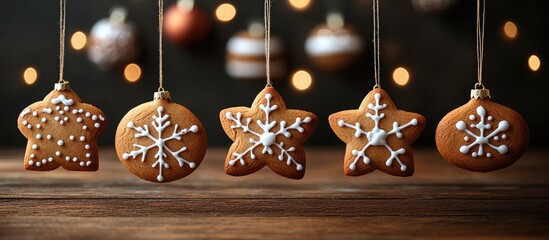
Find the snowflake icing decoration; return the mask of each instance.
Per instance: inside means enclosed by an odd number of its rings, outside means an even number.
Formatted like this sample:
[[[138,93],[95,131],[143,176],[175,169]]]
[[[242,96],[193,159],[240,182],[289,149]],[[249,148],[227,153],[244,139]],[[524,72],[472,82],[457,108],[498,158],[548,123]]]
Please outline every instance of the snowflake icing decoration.
[[[355,170],[358,160],[363,159],[364,164],[370,164],[370,158],[365,153],[370,146],[383,146],[392,154],[386,161],[386,166],[390,167],[395,159],[399,163],[401,171],[406,171],[407,167],[400,159],[397,155],[404,154],[406,151],[403,147],[395,151],[387,142],[387,137],[393,134],[399,138],[403,138],[402,130],[410,126],[418,125],[418,120],[414,118],[409,122],[401,126],[395,121],[393,124],[393,129],[389,131],[379,128],[380,121],[385,117],[385,113],[380,113],[380,110],[387,108],[387,104],[380,105],[381,94],[377,93],[374,95],[375,99],[375,105],[370,103],[368,106],[369,109],[374,111],[374,114],[366,113],[366,117],[370,118],[375,124],[371,131],[366,131],[362,129],[360,124],[358,121],[353,125],[342,120],[338,120],[338,125],[341,127],[353,128],[355,131],[354,137],[359,138],[363,135],[367,136],[368,142],[361,150],[353,149],[352,153],[355,157],[354,161],[349,165],[350,170]]]
[[[253,119],[247,117],[245,125],[242,122],[242,112],[237,112],[235,117],[231,112],[226,112],[226,118],[234,122],[236,124],[231,126],[232,129],[241,129],[245,133],[250,133],[256,136],[258,139],[249,138],[249,142],[253,145],[241,153],[233,152],[232,154],[235,158],[230,160],[229,163],[233,167],[238,161],[241,165],[245,165],[244,155],[249,154],[251,159],[256,159],[256,155],[252,152],[262,144],[263,148],[260,154],[266,154],[273,155],[273,149],[270,147],[274,146],[280,150],[280,154],[278,156],[278,160],[283,161],[285,156],[287,165],[295,164],[298,171],[303,170],[303,166],[296,161],[291,155],[290,153],[295,151],[295,147],[284,148],[284,142],[277,142],[276,140],[277,136],[281,135],[289,139],[293,135],[288,130],[296,130],[303,134],[304,129],[301,124],[306,123],[310,123],[312,119],[309,116],[302,120],[301,118],[297,117],[293,125],[287,126],[286,121],[279,121],[279,130],[276,132],[271,132],[272,128],[277,125],[277,120],[269,121],[270,113],[278,109],[278,105],[271,105],[270,101],[272,98],[272,94],[265,94],[265,98],[267,102],[266,106],[262,104],[258,107],[265,113],[265,123],[258,119],[256,123],[264,132],[260,133],[250,129],[249,125]]]
[[[161,183],[164,179],[162,172],[163,167],[167,169],[171,166],[164,159],[168,157],[166,153],[169,153],[172,157],[176,159],[180,167],[183,167],[186,163],[191,168],[196,168],[196,163],[188,161],[178,155],[185,151],[186,151],[188,147],[183,147],[177,151],[173,151],[166,146],[166,142],[173,140],[181,141],[183,135],[185,135],[190,132],[194,133],[198,132],[198,127],[194,125],[187,129],[178,130],[178,124],[175,124],[174,131],[172,135],[166,138],[162,138],[162,133],[167,127],[171,125],[171,121],[167,121],[170,116],[168,114],[162,115],[164,109],[161,105],[157,109],[158,115],[152,115],[153,120],[151,123],[158,134],[158,138],[151,135],[148,125],[144,125],[143,127],[136,126],[132,121],[128,123],[127,127],[136,130],[135,138],[147,137],[155,143],[147,146],[143,146],[138,144],[133,144],[133,146],[139,148],[128,153],[123,153],[123,159],[128,160],[131,156],[134,160],[137,156],[142,155],[141,161],[144,162],[146,155],[150,149],[159,148],[154,157],[157,161],[150,166],[154,168],[159,167],[159,174],[156,179]]]
[[[475,157],[484,156],[484,155],[489,158],[492,157],[492,153],[486,152],[485,155],[484,145],[485,145],[495,150],[500,154],[504,154],[508,152],[508,147],[504,144],[497,146],[490,143],[491,138],[496,141],[503,139],[507,139],[507,135],[502,133],[501,137],[497,136],[500,133],[507,130],[509,127],[509,123],[505,120],[500,121],[497,128],[488,134],[487,131],[491,129],[492,125],[488,122],[493,120],[492,116],[487,115],[486,109],[482,106],[478,106],[476,110],[477,113],[480,118],[478,123],[470,125],[470,128],[479,130],[480,134],[478,135],[474,133],[467,128],[467,124],[463,121],[458,121],[456,124],[456,128],[461,131],[465,132],[468,135],[464,137],[464,141],[468,142],[470,141],[470,137],[474,138],[474,141],[468,145],[464,145],[460,147],[459,151],[464,154],[469,153],[470,149],[478,144],[478,150],[471,153],[471,156]],[[476,120],[476,115],[470,115],[468,119],[472,121]]]

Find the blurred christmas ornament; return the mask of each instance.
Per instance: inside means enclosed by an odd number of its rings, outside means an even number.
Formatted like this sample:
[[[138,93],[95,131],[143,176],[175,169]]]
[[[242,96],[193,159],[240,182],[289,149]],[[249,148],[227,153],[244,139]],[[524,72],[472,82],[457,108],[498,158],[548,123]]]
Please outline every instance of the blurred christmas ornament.
[[[247,31],[242,31],[237,33],[229,39],[227,46],[227,53],[226,72],[230,77],[240,79],[261,79],[265,77],[265,52],[264,27],[262,23],[256,22],[252,22],[249,26]],[[284,49],[284,45],[281,39],[275,36],[271,37],[271,63],[271,72],[273,78],[282,78],[286,72],[286,66],[283,57]]]
[[[138,42],[137,29],[134,25],[126,20],[127,13],[126,9],[119,7],[114,7],[109,18],[99,20],[93,27],[90,34],[90,44],[88,50],[88,59],[102,69],[113,69],[121,67],[129,63],[136,61],[139,55],[139,46]]]
[[[207,13],[200,8],[196,6],[194,0],[180,0],[167,10],[164,26],[165,32],[168,39],[175,44],[186,46],[197,42],[204,38],[210,30],[211,24]]]
[[[353,27],[345,25],[343,15],[338,12],[333,12],[328,15],[326,24],[322,24],[313,29],[306,40],[305,47],[306,52],[312,60],[319,68],[330,71],[340,71],[345,69],[351,65],[360,55],[363,48],[363,42],[361,38]]]
[[[456,0],[412,0],[412,3],[415,9],[420,12],[432,14],[439,14],[444,12],[451,8],[458,1]]]

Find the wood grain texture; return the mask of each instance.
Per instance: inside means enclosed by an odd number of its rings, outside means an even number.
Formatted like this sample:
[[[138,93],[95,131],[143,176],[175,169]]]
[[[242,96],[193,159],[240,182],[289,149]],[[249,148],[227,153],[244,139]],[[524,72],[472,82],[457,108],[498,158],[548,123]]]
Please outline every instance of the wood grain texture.
[[[344,176],[340,171],[344,152],[342,148],[308,149],[309,164],[305,177],[299,181],[283,178],[267,169],[246,177],[231,177],[223,172],[226,149],[210,149],[200,167],[185,179],[161,185],[144,181],[127,172],[117,159],[114,149],[101,149],[101,168],[96,172],[72,172],[66,171],[36,172],[23,170],[21,159],[24,155],[24,149],[0,150],[0,239],[182,239],[350,239],[379,238],[420,238],[433,239],[454,238],[547,239],[549,224],[549,175],[545,171],[549,166],[547,150],[529,151],[513,167],[490,173],[473,173],[454,167],[440,158],[436,151],[429,149],[416,150],[416,171],[414,176],[407,178],[394,177],[378,172],[356,178]]]

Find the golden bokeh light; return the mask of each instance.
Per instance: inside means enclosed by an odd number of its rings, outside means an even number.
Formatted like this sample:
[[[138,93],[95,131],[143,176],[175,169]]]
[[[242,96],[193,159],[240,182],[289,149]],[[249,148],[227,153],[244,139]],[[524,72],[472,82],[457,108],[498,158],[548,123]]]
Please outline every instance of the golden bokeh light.
[[[304,91],[310,88],[310,87],[312,83],[312,79],[311,74],[304,70],[297,70],[292,76],[292,83],[295,88],[300,91]]]
[[[233,5],[228,3],[225,3],[218,6],[215,11],[216,18],[220,21],[225,22],[231,21],[236,15],[236,9]]]
[[[86,34],[80,31],[78,31],[74,33],[71,38],[71,45],[75,50],[79,50],[83,49],[86,45],[87,41],[87,37]]]
[[[312,0],[289,0],[290,5],[294,8],[298,10],[303,10],[307,8],[310,5],[311,1]]]
[[[540,68],[541,64],[541,61],[538,56],[534,55],[531,55],[528,60],[528,64],[530,69],[535,72],[536,71]]]
[[[518,29],[515,23],[511,22],[512,21],[507,21],[504,25],[503,29],[504,33],[508,38],[512,39],[516,38],[516,37],[518,33]]]
[[[23,78],[26,84],[31,85],[35,83],[38,77],[38,74],[35,68],[31,67],[27,67],[29,68],[26,68],[23,74]]]
[[[397,67],[393,72],[393,79],[395,83],[401,86],[405,86],[409,81],[410,77],[409,71],[402,67]]]
[[[138,81],[141,76],[141,69],[139,65],[132,63],[126,66],[124,70],[124,75],[127,81],[130,82],[134,82]]]

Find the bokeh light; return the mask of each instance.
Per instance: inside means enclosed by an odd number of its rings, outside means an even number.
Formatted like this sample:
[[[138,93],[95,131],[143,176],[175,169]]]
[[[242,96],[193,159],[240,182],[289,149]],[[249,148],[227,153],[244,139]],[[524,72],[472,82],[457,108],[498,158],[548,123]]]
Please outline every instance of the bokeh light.
[[[535,55],[531,55],[528,60],[528,64],[530,69],[535,72],[536,70],[537,72],[541,65],[541,61],[539,57]]]
[[[35,83],[38,77],[38,74],[35,68],[31,67],[27,67],[29,68],[26,68],[23,74],[23,78],[26,84],[31,85]]]
[[[124,70],[124,75],[127,81],[130,82],[134,82],[138,81],[141,76],[141,70],[140,66],[134,63],[131,63],[126,66]]]
[[[516,38],[516,37],[518,33],[518,29],[515,23],[511,22],[512,21],[507,21],[504,25],[503,29],[504,33],[508,38],[512,39]]]
[[[86,45],[87,41],[87,37],[86,34],[80,31],[78,31],[74,33],[71,38],[71,45],[75,50],[79,50],[83,49]]]
[[[297,70],[292,76],[292,83],[295,88],[300,91],[304,91],[308,89],[309,89],[312,84],[312,78],[310,73],[304,70]]]
[[[307,8],[310,5],[311,1],[312,0],[289,0],[290,5],[297,10],[303,10]]]
[[[236,9],[233,5],[228,3],[226,3],[219,5],[216,9],[215,14],[218,20],[223,22],[227,22],[233,20],[236,15]]]
[[[393,72],[393,79],[395,83],[401,86],[405,86],[409,81],[410,77],[408,70],[403,67],[397,67]]]

